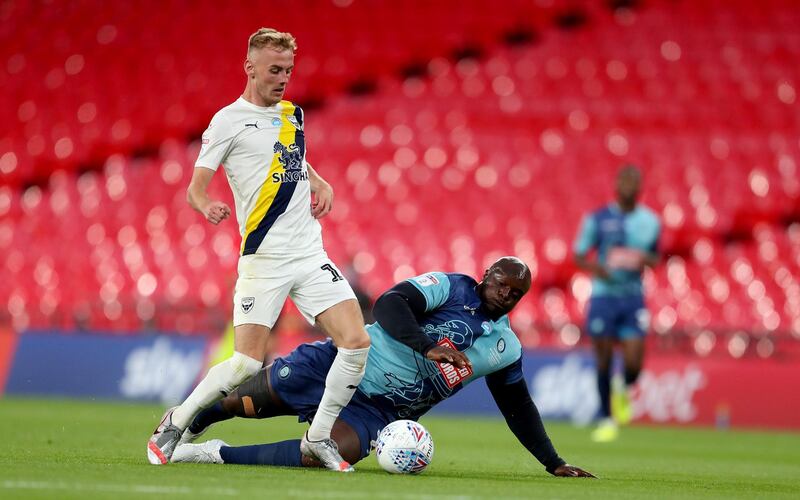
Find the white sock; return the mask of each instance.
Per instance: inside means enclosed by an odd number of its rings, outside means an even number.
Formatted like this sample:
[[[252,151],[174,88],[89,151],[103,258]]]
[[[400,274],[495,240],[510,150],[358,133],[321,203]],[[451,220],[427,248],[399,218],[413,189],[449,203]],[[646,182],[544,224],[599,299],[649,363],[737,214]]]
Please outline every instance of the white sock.
[[[349,402],[362,379],[364,374],[369,348],[357,349],[349,349],[339,348],[337,355],[326,377],[325,390],[318,409],[308,432],[308,439],[314,441],[325,439],[330,437],[332,426],[342,410]]]
[[[184,430],[201,410],[209,407],[222,398],[233,391],[245,381],[257,373],[262,368],[262,361],[257,360],[238,352],[234,352],[230,358],[212,367],[204,378],[192,392],[189,396],[172,414],[172,424]]]

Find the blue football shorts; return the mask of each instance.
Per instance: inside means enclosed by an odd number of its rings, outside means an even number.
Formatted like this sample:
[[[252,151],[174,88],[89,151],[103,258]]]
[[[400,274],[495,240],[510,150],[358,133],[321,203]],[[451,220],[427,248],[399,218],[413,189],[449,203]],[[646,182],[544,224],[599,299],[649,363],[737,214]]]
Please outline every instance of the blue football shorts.
[[[330,339],[300,346],[286,357],[276,358],[271,368],[270,377],[272,388],[284,403],[298,415],[300,422],[312,420],[317,410],[325,388],[325,379],[337,353],[337,348]],[[379,431],[397,417],[386,411],[378,408],[364,392],[356,390],[349,404],[341,412],[339,417],[352,427],[359,436],[361,453],[361,459],[369,454],[372,442],[377,439]]]
[[[643,296],[638,295],[623,297],[604,296],[591,298],[586,321],[586,329],[592,337],[609,337],[621,340],[644,337],[649,327],[650,315],[645,305]]]

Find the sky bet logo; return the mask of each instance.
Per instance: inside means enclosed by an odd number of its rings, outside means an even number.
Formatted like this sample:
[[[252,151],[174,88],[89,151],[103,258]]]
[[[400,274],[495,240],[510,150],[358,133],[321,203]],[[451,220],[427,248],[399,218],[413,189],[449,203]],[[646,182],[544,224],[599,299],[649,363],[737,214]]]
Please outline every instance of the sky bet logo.
[[[473,374],[473,369],[469,366],[459,369],[449,363],[437,363],[437,365],[444,378],[448,388],[452,389],[453,388],[468,378]],[[454,343],[447,338],[442,338],[437,344],[440,346],[457,350]]]
[[[304,181],[308,181],[308,173],[302,170],[303,162],[303,153],[295,143],[285,146],[281,142],[276,142],[274,146],[274,153],[279,154],[278,161],[286,171],[282,173],[276,172],[272,174],[272,179],[274,183],[286,183]]]

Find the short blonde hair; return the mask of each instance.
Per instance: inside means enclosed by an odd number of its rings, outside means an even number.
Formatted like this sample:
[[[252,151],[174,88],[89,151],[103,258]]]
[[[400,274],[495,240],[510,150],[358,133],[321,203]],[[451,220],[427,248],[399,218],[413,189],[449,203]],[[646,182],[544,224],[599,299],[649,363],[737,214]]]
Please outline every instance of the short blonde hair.
[[[290,50],[294,53],[297,49],[296,39],[289,32],[280,32],[271,28],[261,28],[249,37],[248,48],[248,52],[266,47],[281,50]]]

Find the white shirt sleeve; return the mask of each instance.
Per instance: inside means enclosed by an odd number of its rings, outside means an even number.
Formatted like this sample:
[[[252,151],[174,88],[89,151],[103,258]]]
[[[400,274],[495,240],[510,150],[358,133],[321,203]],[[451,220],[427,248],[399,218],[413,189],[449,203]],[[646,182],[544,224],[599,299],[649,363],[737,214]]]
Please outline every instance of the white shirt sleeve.
[[[203,134],[201,147],[195,167],[203,167],[216,171],[219,165],[224,162],[230,151],[234,137],[232,123],[218,112],[212,119],[208,127]]]

